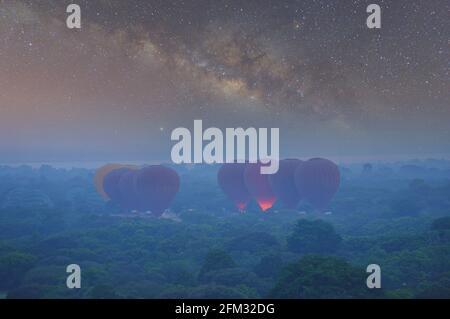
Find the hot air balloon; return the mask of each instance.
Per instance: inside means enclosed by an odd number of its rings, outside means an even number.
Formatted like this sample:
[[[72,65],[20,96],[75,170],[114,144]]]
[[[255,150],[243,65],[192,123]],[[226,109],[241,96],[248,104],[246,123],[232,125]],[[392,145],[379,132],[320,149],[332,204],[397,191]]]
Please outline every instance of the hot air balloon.
[[[132,169],[121,167],[123,168],[116,169],[112,171],[105,176],[103,180],[103,188],[108,197],[109,198],[113,201],[120,204],[121,202],[121,192],[119,188],[119,182],[122,176],[127,173],[133,170],[130,170]]]
[[[295,183],[300,194],[304,196],[306,200],[310,202],[314,207],[320,211],[325,210],[329,205],[332,199],[338,190],[340,182],[340,174],[339,169],[336,164],[326,159],[319,158],[315,158],[307,161],[298,167],[295,173]]]
[[[277,197],[283,204],[286,208],[295,209],[302,198],[302,195],[298,192],[295,184],[295,180],[294,176],[296,169],[304,162],[298,159],[286,159],[279,162],[279,168],[278,172],[269,176],[269,180],[273,191]]]
[[[97,169],[94,177],[94,181],[95,187],[98,193],[106,200],[110,199],[104,190],[103,185],[103,181],[105,176],[109,174],[112,171],[116,169],[122,168],[124,165],[120,164],[107,164]]]
[[[244,172],[244,176],[245,184],[248,190],[251,195],[257,202],[260,208],[264,211],[266,211],[272,207],[276,201],[277,198],[272,189],[269,180],[269,175],[261,174],[261,166],[264,164],[258,163],[251,163],[253,164],[248,164]]]
[[[122,208],[128,211],[138,210],[142,210],[142,205],[138,196],[136,186],[136,179],[139,173],[139,170],[133,170],[131,169],[123,174],[122,174],[118,182],[118,189],[120,193],[120,198],[119,202]]]
[[[140,170],[136,177],[136,189],[139,200],[145,210],[151,211],[153,215],[160,217],[169,206],[172,201],[179,190],[180,184],[180,180],[177,172],[173,169],[158,165],[149,166]]]
[[[225,163],[220,169],[217,176],[219,185],[223,191],[239,210],[239,211],[243,212],[252,198],[248,191],[245,184],[244,177],[244,173],[245,169],[248,164],[244,163]]]
[[[105,191],[103,187],[104,177],[114,170],[122,168],[128,168],[137,170],[138,168],[137,166],[131,165],[126,165],[114,163],[115,164],[107,164],[103,166],[96,170],[96,172],[94,176],[94,184],[97,191],[105,200],[107,200],[111,199]]]

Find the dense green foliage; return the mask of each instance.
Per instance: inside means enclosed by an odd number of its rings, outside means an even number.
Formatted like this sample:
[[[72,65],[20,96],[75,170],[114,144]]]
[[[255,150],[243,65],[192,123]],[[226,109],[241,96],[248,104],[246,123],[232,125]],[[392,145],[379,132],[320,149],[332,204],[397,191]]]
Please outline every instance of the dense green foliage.
[[[93,171],[84,169],[60,170],[49,167],[33,170],[28,167],[0,168],[0,296],[11,298],[256,298],[269,297],[294,298],[450,298],[450,182],[440,174],[433,178],[392,175],[396,167],[366,169],[344,168],[342,187],[330,207],[332,214],[312,213],[305,202],[295,211],[283,209],[279,204],[267,213],[261,213],[253,202],[245,214],[238,213],[218,188],[216,182],[217,167],[200,167],[192,170],[180,169],[182,186],[170,213],[159,220],[143,214],[123,214],[113,205],[103,202],[92,186]],[[382,290],[369,290],[366,286],[366,266],[373,263],[380,264],[382,271]],[[66,265],[80,264],[82,271],[82,290],[69,290],[66,286]]]
[[[335,231],[332,225],[322,220],[300,220],[295,227],[293,232],[287,239],[288,247],[291,251],[304,254],[307,253],[332,253],[336,251],[341,243],[342,239]]]
[[[365,279],[364,270],[353,266],[344,260],[336,257],[327,257],[310,255],[302,258],[297,262],[289,264],[283,271],[277,284],[270,295],[277,298],[365,298],[377,296],[377,292],[368,289],[361,284]]]

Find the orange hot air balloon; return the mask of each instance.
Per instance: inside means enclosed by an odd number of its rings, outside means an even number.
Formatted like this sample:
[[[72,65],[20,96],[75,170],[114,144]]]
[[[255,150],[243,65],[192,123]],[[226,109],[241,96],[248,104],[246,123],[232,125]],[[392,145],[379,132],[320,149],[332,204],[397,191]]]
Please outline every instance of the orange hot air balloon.
[[[138,167],[133,165],[127,165],[115,163],[111,163],[103,166],[98,169],[97,170],[94,176],[94,184],[97,191],[102,197],[103,199],[108,200],[110,199],[108,195],[106,193],[103,186],[103,182],[106,175],[107,175],[114,170],[122,168],[137,169],[138,169]]]

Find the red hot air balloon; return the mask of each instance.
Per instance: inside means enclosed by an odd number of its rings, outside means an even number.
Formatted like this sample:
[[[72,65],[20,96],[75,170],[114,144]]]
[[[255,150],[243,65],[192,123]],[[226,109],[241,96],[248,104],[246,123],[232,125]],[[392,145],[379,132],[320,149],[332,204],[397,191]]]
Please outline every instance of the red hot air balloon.
[[[304,162],[298,159],[286,159],[279,162],[279,168],[278,172],[269,176],[269,180],[273,191],[277,197],[283,203],[286,208],[295,209],[302,198],[302,196],[297,190],[294,177],[296,169]]]
[[[248,164],[244,163],[225,163],[220,169],[218,173],[218,183],[223,191],[236,206],[239,210],[239,211],[243,212],[252,198],[248,191],[245,184],[244,177],[244,171]]]
[[[136,177],[136,188],[140,203],[142,204],[144,209],[152,212],[157,217],[161,216],[170,205],[170,204],[179,190],[180,184],[180,180],[177,172],[170,168],[158,165],[151,166],[141,169]]]
[[[276,201],[277,198],[272,189],[269,180],[269,175],[265,174],[261,174],[261,169],[262,163],[252,163],[247,166],[244,173],[244,179],[248,190],[251,195],[255,199],[262,210],[266,211],[272,207]]]
[[[325,210],[329,205],[332,199],[338,190],[340,182],[340,174],[339,169],[336,164],[328,160],[320,158],[315,158],[307,161],[298,167],[295,173],[295,183],[300,194],[301,194],[317,209],[321,211]]]

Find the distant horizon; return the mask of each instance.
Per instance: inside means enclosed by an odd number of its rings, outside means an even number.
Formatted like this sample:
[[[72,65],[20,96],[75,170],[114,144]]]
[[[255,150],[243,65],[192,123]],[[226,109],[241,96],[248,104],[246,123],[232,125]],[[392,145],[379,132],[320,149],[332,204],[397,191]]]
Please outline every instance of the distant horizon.
[[[185,165],[191,166],[196,165],[207,165],[205,164],[178,164],[172,163],[170,159],[161,159],[153,160],[135,159],[131,160],[121,159],[113,159],[109,160],[77,160],[73,161],[65,160],[47,160],[25,161],[0,161],[0,166],[16,167],[25,165],[37,168],[46,165],[50,165],[56,168],[96,168],[109,163],[116,163],[136,165],[142,165],[169,164],[182,166]],[[297,157],[293,156],[281,157],[281,159],[292,158],[292,157],[306,160],[317,157],[321,157],[329,159],[340,165],[353,164],[361,164],[369,162],[373,164],[378,164],[413,161],[418,160],[422,161],[431,160],[443,160],[450,161],[450,154],[417,154],[413,155],[405,154],[403,155],[397,154],[395,155],[359,155],[354,156],[350,155],[346,156],[299,156]],[[219,163],[211,165],[221,165]]]

